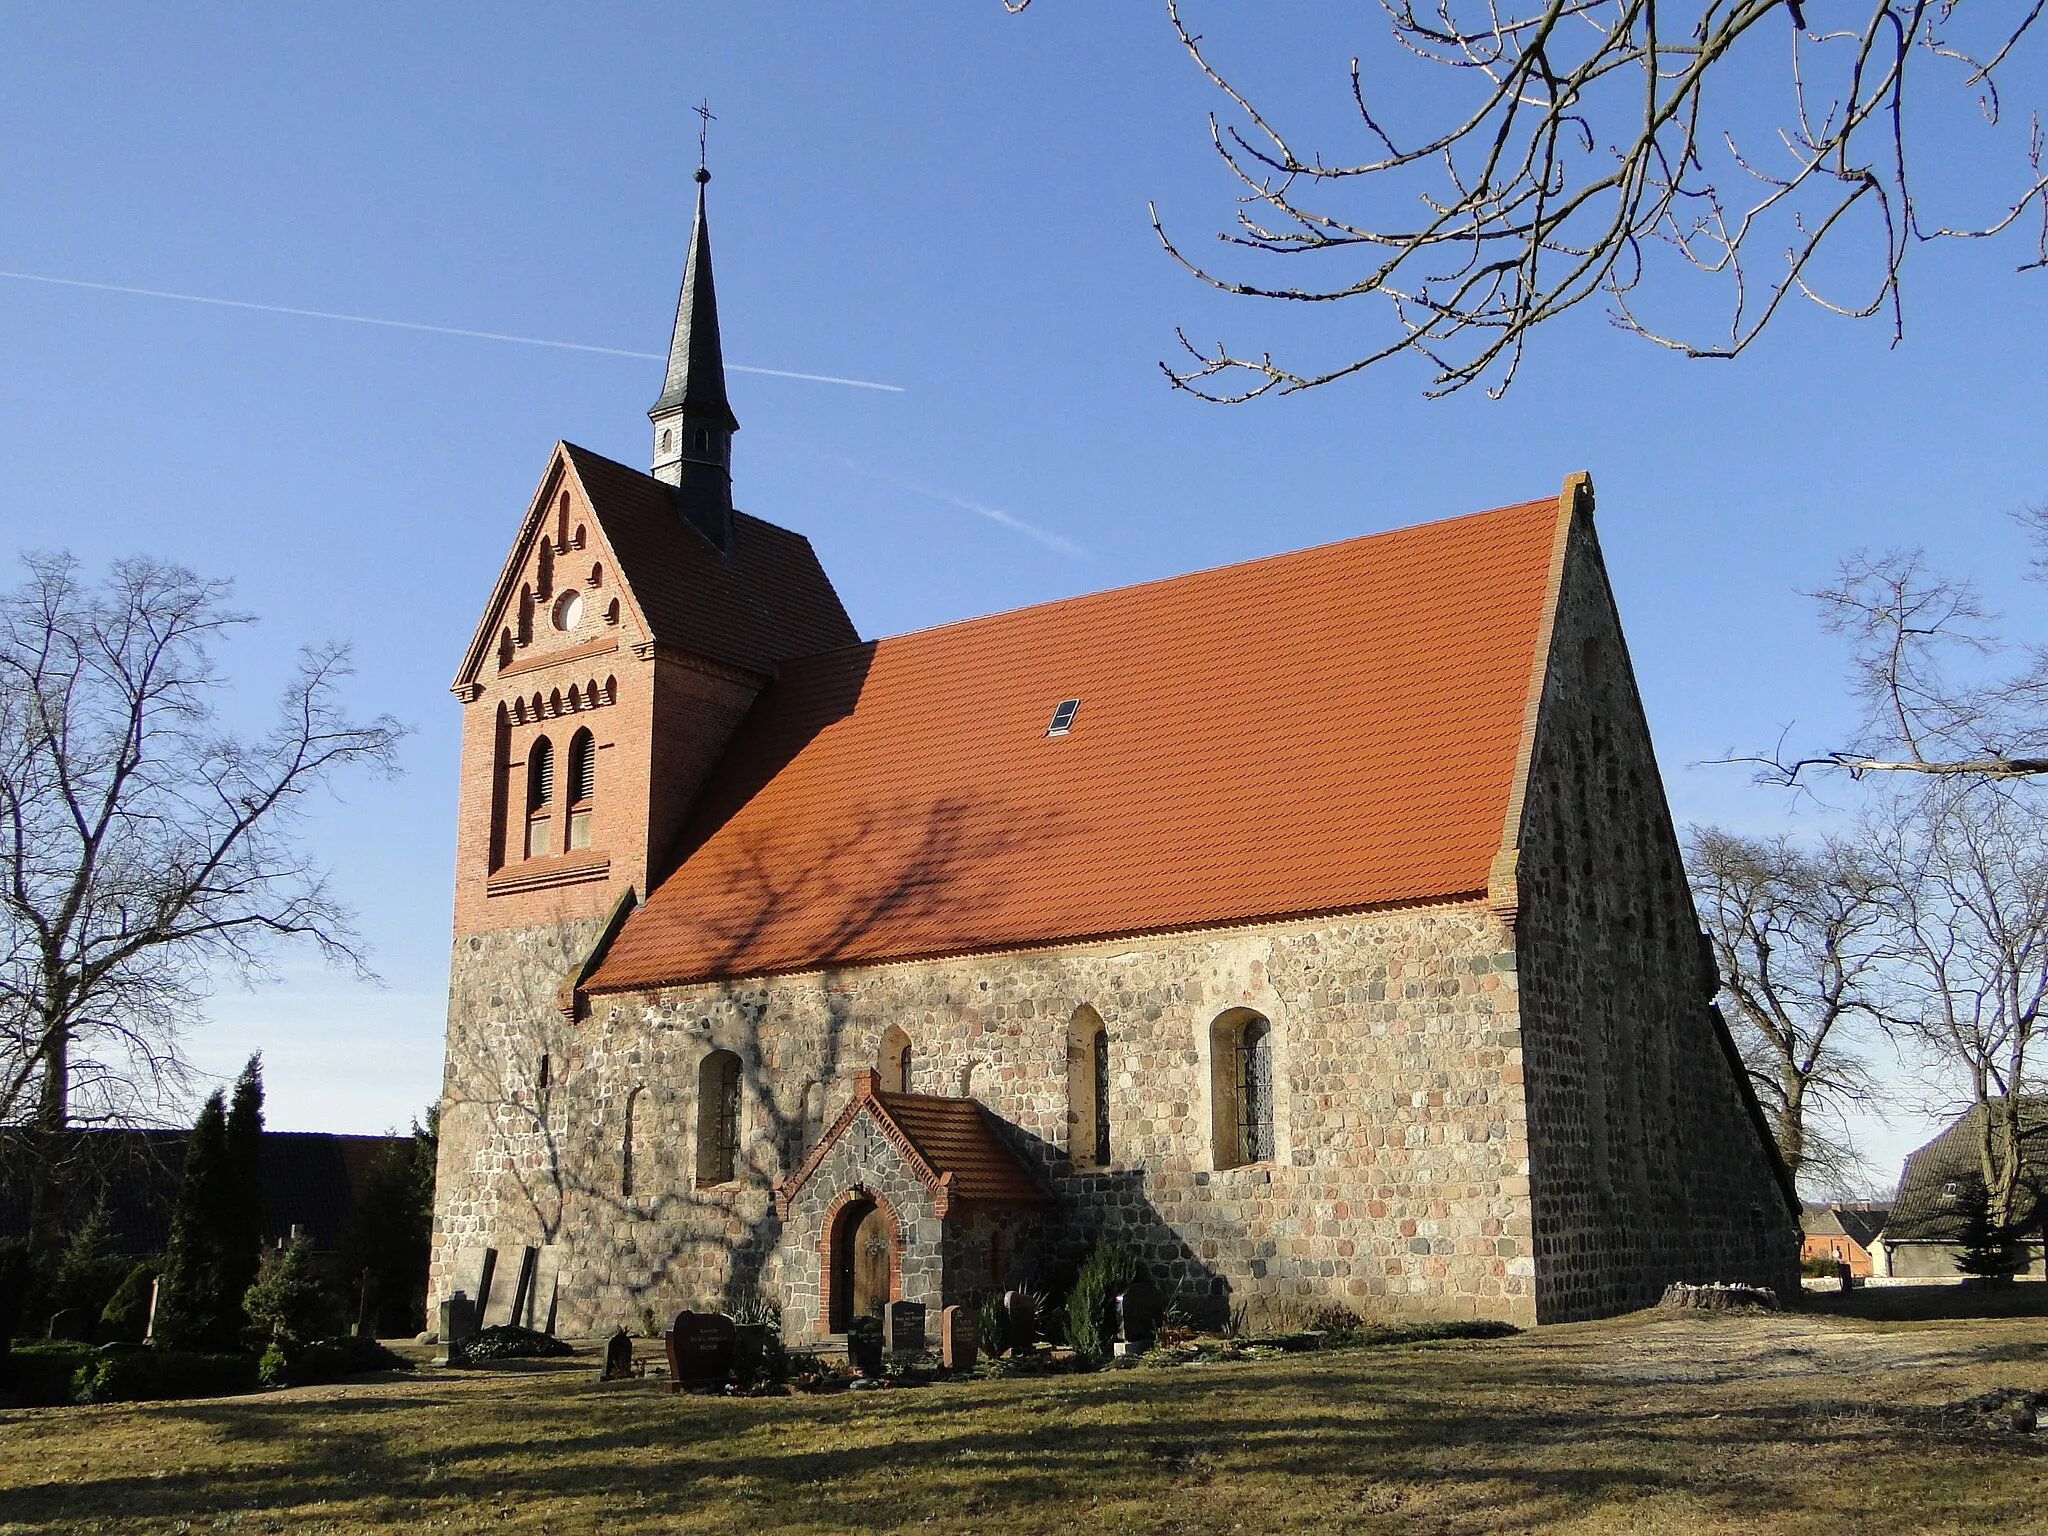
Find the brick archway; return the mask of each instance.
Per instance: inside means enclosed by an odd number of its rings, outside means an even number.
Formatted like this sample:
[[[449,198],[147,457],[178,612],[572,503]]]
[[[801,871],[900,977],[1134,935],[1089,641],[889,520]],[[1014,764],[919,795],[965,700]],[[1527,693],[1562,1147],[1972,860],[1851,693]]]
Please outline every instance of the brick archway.
[[[847,1289],[852,1257],[848,1248],[869,1212],[880,1213],[888,1231],[887,1300],[900,1297],[903,1224],[893,1205],[879,1193],[857,1184],[839,1193],[825,1211],[819,1232],[820,1306],[814,1329],[820,1336],[843,1330],[851,1313],[851,1299]]]

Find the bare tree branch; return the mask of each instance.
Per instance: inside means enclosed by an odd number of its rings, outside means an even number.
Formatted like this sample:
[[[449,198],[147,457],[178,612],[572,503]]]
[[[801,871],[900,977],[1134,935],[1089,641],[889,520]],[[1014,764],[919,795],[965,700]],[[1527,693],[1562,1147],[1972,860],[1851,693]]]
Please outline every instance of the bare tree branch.
[[[2008,202],[1980,219],[1954,224],[1924,219],[1909,149],[1918,137],[1920,103],[1942,89],[1965,93],[1994,127],[2002,114],[1996,74],[2048,1],[1992,8],[1913,0],[1873,0],[1860,26],[1824,26],[1788,0],[1702,0],[1673,16],[1651,0],[1424,0],[1382,0],[1409,99],[1427,99],[1438,114],[1414,130],[1393,124],[1394,83],[1352,59],[1348,83],[1359,148],[1334,161],[1306,148],[1224,74],[1178,0],[1166,0],[1170,22],[1191,59],[1231,106],[1226,120],[1211,116],[1211,144],[1238,188],[1239,215],[1219,240],[1255,262],[1338,263],[1341,275],[1319,283],[1252,282],[1189,255],[1153,209],[1152,222],[1166,252],[1203,283],[1231,295],[1309,304],[1384,300],[1385,329],[1338,361],[1301,367],[1180,337],[1187,361],[1161,365],[1174,385],[1216,402],[1316,388],[1406,352],[1429,359],[1436,396],[1483,381],[1496,396],[1511,383],[1532,330],[1591,299],[1603,299],[1616,326],[1692,357],[1731,358],[1745,350],[1794,296],[1848,316],[1889,315],[1895,340],[1903,333],[1902,268],[1915,242],[1996,236],[2034,211],[2043,222],[2028,269],[2048,262],[2048,189],[2038,120],[2032,120]],[[1649,314],[1688,273],[1712,279],[1725,293],[1726,330],[1699,336]]]

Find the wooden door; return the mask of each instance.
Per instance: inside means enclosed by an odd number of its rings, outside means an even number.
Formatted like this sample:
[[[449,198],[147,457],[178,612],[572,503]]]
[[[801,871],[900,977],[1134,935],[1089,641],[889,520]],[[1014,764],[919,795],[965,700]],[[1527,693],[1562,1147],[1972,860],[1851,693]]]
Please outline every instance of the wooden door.
[[[880,1318],[890,1298],[890,1237],[887,1216],[876,1206],[869,1209],[853,1233],[851,1315]]]

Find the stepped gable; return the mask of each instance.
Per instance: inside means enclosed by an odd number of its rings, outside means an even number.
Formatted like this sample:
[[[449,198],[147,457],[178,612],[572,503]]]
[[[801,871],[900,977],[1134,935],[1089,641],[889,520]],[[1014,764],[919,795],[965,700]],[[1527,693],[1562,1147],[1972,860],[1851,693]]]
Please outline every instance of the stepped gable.
[[[1563,521],[1556,497],[1512,507],[950,625],[788,663],[761,696],[700,801],[675,868],[629,921],[586,986],[592,992],[1059,943],[1484,895],[1503,838]],[[1081,700],[1067,735],[1047,734],[1056,705]]]
[[[589,498],[625,580],[658,643],[757,673],[771,673],[781,661],[856,643],[859,638],[807,538],[744,513],[733,513],[731,550],[723,556],[677,513],[677,490],[645,473],[566,442],[561,447]]]
[[[798,1170],[777,1184],[778,1207],[786,1220],[790,1204],[850,1127],[864,1114],[873,1117],[884,1135],[905,1155],[915,1175],[938,1194],[939,1216],[960,1207],[1009,1210],[1049,1207],[1053,1202],[1048,1191],[997,1131],[990,1112],[974,1098],[881,1092],[877,1073],[870,1070],[855,1074],[855,1095]]]

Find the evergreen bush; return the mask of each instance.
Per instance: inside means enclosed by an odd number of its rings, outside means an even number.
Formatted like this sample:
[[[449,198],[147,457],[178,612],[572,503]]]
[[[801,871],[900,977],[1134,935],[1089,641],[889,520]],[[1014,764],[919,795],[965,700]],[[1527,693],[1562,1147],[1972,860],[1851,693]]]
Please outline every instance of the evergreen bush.
[[[358,1326],[369,1326],[380,1336],[411,1335],[426,1326],[426,1287],[431,1244],[437,1141],[436,1111],[429,1110],[427,1127],[414,1124],[410,1145],[383,1149],[367,1170],[362,1187],[352,1200],[340,1239],[336,1270]]]
[[[1963,1274],[1991,1284],[2009,1281],[2019,1266],[2019,1259],[2010,1232],[1992,1216],[1988,1191],[1980,1180],[1973,1178],[1965,1181],[1957,1201],[1963,1217],[1963,1227],[1955,1267]]]
[[[118,1287],[102,1309],[99,1320],[99,1336],[106,1341],[138,1343],[143,1340],[148,1328],[152,1287],[161,1272],[162,1264],[159,1259],[145,1259],[132,1265]]]
[[[1143,1278],[1143,1267],[1133,1250],[1115,1239],[1098,1242],[1081,1267],[1065,1307],[1067,1341],[1079,1355],[1097,1360],[1110,1356],[1116,1332],[1116,1297]]]
[[[235,1087],[233,1115],[219,1090],[209,1096],[186,1142],[184,1167],[173,1215],[158,1308],[157,1340],[173,1349],[226,1351],[237,1347],[246,1321],[242,1299],[256,1279],[260,1260],[260,1151],[262,1096],[259,1056],[251,1056]]]
[[[249,1355],[172,1350],[149,1347],[96,1353],[78,1367],[72,1383],[71,1400],[82,1404],[216,1396],[252,1392],[258,1388],[257,1360]]]
[[[315,1269],[309,1241],[301,1234],[282,1251],[264,1262],[258,1280],[247,1289],[242,1300],[253,1344],[281,1344],[287,1351],[332,1335],[335,1309]]]

